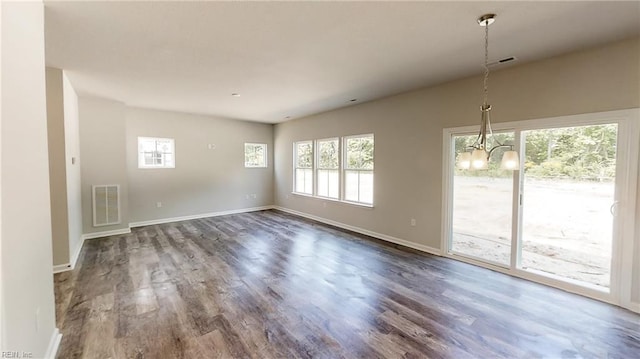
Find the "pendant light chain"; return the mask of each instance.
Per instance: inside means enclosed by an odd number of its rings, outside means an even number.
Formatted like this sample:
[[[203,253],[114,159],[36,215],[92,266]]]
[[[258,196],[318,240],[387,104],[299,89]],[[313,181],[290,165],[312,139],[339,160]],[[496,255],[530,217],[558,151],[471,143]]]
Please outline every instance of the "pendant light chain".
[[[483,92],[484,100],[481,110],[482,114],[479,133],[474,143],[466,147],[465,152],[459,154],[457,160],[459,169],[487,169],[492,155],[497,149],[504,148],[509,148],[503,153],[500,168],[510,170],[520,170],[520,157],[512,144],[503,144],[499,139],[494,136],[491,126],[490,113],[490,107],[488,103],[488,84],[490,71],[489,66],[488,48],[489,42],[489,25],[495,21],[495,14],[486,14],[477,19],[478,24],[485,27]],[[490,140],[492,145],[488,146]]]
[[[484,87],[483,91],[484,95],[484,102],[483,104],[485,108],[488,104],[488,82],[489,78],[488,55],[488,36],[489,26],[489,22],[488,19],[485,25],[485,42],[484,65]]]

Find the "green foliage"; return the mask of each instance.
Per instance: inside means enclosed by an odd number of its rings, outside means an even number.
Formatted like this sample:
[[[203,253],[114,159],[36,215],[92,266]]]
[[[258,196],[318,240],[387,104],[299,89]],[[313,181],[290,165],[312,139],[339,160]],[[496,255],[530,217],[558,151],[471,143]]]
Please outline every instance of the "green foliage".
[[[501,160],[505,151],[510,149],[507,147],[501,147],[494,151],[491,156],[486,170],[464,170],[456,168],[455,171],[456,175],[460,175],[476,177],[512,177],[512,171],[500,169]],[[454,138],[455,144],[455,153],[459,154],[469,150],[470,146],[473,145],[478,137],[476,134],[472,136],[458,136]],[[494,133],[494,138],[502,144],[514,144],[514,137],[513,133]],[[490,142],[488,147],[490,147],[496,144],[495,142]]]
[[[525,161],[524,166],[527,176],[541,178],[561,178],[585,180],[602,180],[614,178],[615,174],[617,131],[617,124],[608,124],[604,125],[596,125],[524,131],[522,132],[525,143]],[[456,174],[469,176],[511,177],[511,172],[499,170],[501,159],[505,149],[498,149],[492,154],[487,170],[476,171],[456,169]],[[454,138],[455,153],[460,154],[473,144],[477,136],[458,136]],[[501,143],[513,144],[513,134],[501,133],[495,135]]]
[[[313,147],[312,142],[301,142],[296,144],[297,168],[312,168],[313,160]]]
[[[526,150],[525,169],[528,175],[536,177],[546,177],[595,180],[600,180],[614,177],[615,171],[617,132],[617,125],[613,124],[586,126],[528,131],[523,133],[526,139]]]
[[[350,169],[369,170],[373,170],[374,164],[373,158],[374,154],[374,139],[372,135],[367,137],[349,138],[346,141],[346,168]]]
[[[259,144],[245,144],[245,166],[254,167],[259,167],[265,165],[264,160],[264,151],[265,149],[263,145]]]
[[[338,140],[318,141],[318,168],[323,169],[339,169],[339,157]]]

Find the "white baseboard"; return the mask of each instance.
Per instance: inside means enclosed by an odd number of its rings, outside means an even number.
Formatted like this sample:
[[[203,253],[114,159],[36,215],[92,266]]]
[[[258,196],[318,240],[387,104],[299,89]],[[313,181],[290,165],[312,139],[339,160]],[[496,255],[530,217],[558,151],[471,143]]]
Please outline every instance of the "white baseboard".
[[[76,249],[75,250],[72,257],[71,256],[71,261],[70,263],[71,265],[71,269],[74,269],[76,266],[77,261],[79,256],[81,252],[86,238],[83,236],[81,236],[80,242]]]
[[[636,313],[640,313],[640,302],[632,302],[628,305],[630,306],[626,306],[624,307]]]
[[[168,218],[136,222],[129,223],[130,228],[169,223],[188,220],[198,219],[210,217],[214,217],[227,215],[250,212],[273,209],[273,206],[269,205],[270,206],[253,207],[234,210],[206,213],[194,215],[185,216]]]
[[[224,211],[177,217],[167,218],[129,223],[129,227],[115,230],[83,234],[82,237],[83,242],[88,239],[100,238],[109,236],[127,234],[131,233],[131,228],[153,225],[169,223],[188,220],[220,216],[241,213],[273,209],[273,205],[265,206],[255,207]],[[81,245],[80,248],[74,256],[75,258],[73,263],[75,263],[82,247]]]
[[[439,249],[424,245],[412,242],[402,239],[361,228],[349,225],[317,216],[278,206],[274,206],[273,208],[281,211],[310,219],[333,226],[369,236],[389,242],[411,248],[423,252],[440,256],[441,252]]]
[[[53,267],[53,273],[59,273],[71,270],[73,269],[72,265],[69,263],[65,263],[67,264],[55,265]]]
[[[98,232],[83,234],[82,237],[83,242],[85,241],[83,240],[98,238],[111,236],[116,235],[127,234],[131,233],[131,232],[130,228],[122,228],[124,229],[119,229],[115,230]]]
[[[53,266],[53,274],[73,270],[75,267],[78,259],[84,244],[85,238],[86,240],[85,235],[81,236],[81,240],[78,246],[74,251],[73,255],[72,255],[70,263],[67,263]]]
[[[57,353],[61,342],[62,336],[58,328],[55,328],[53,332],[44,358],[49,359],[55,359]]]

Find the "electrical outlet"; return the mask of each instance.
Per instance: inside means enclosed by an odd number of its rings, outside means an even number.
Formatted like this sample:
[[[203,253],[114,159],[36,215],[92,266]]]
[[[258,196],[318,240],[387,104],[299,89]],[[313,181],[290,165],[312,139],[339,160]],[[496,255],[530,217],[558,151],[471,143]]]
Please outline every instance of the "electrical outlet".
[[[210,150],[214,150],[216,149],[216,145],[214,144],[208,144],[208,149]]]
[[[253,199],[256,199],[257,198],[257,194],[253,194],[251,195]]]
[[[247,200],[250,199],[250,195],[248,194],[245,195],[245,196]]]
[[[162,202],[156,202],[156,206],[157,208],[161,208],[162,206]]]
[[[412,218],[411,217],[410,224],[412,226],[416,226],[416,219]]]

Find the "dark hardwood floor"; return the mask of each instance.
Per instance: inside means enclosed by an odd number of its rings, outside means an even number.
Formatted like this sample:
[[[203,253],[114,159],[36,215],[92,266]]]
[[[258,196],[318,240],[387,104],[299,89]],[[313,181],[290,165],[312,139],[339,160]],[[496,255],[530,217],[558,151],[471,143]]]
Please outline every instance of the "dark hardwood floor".
[[[277,211],[264,211],[137,228],[131,234],[86,241],[76,270],[55,275],[58,326],[64,335],[57,358],[479,358],[640,358],[640,316],[620,308],[452,260],[419,253]]]

